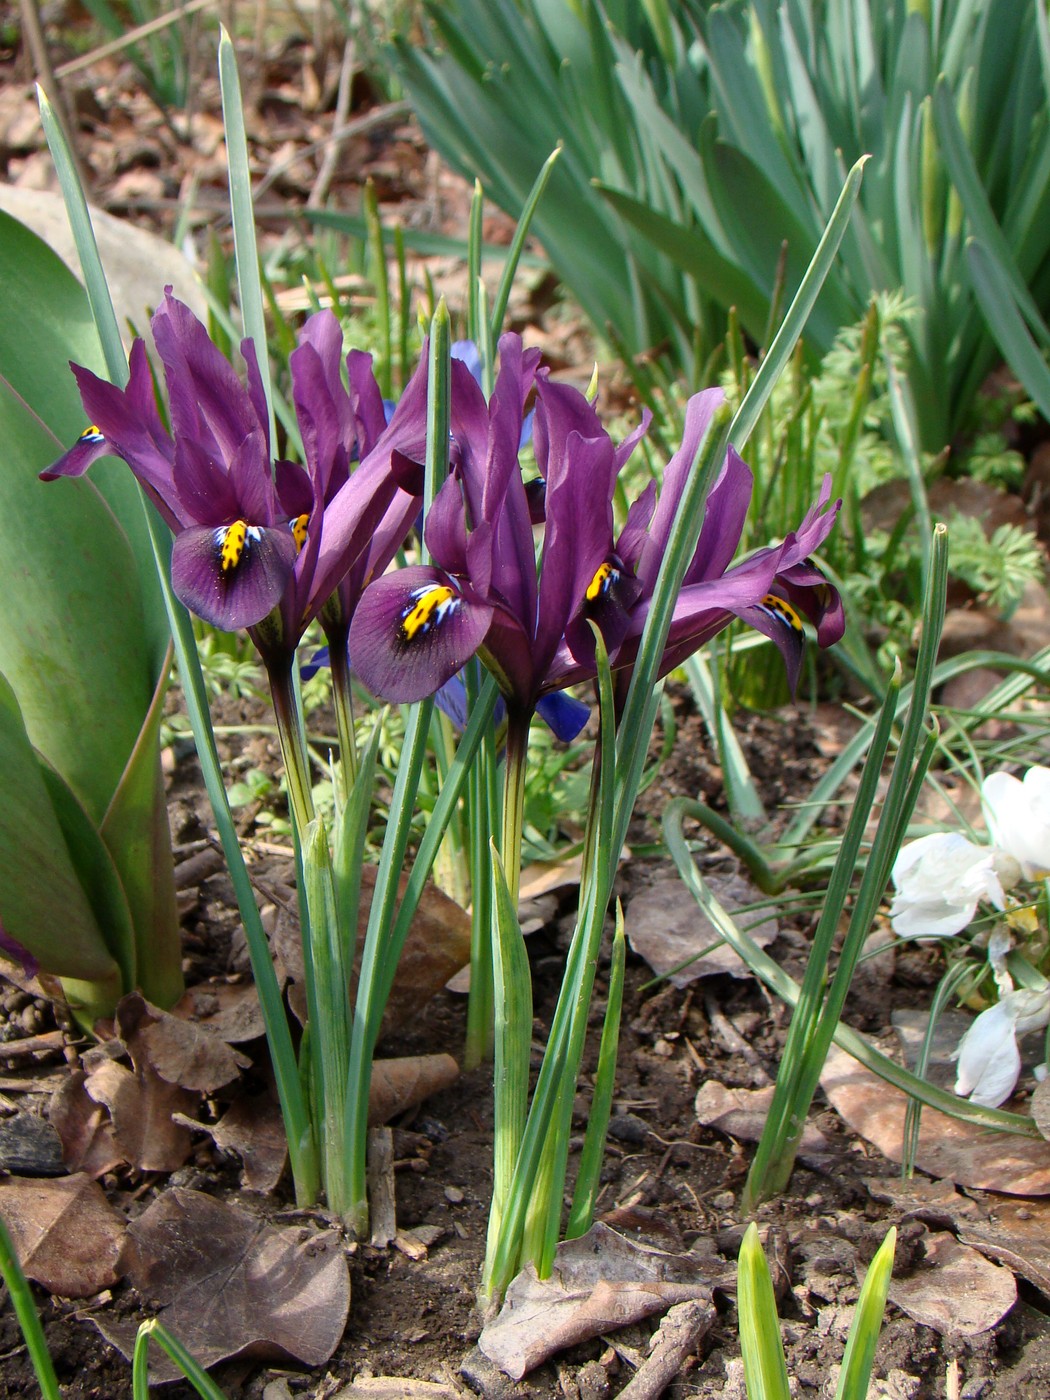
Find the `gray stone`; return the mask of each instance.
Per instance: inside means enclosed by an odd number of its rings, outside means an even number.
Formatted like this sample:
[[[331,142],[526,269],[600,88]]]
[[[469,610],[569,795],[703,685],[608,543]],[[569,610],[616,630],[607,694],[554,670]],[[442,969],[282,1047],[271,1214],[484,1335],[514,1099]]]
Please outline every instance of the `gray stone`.
[[[147,333],[150,311],[160,303],[166,285],[203,320],[208,309],[197,275],[178,248],[154,234],[97,209],[91,211],[92,222],[125,344],[130,346],[129,320],[143,334]],[[62,196],[53,192],[0,184],[0,210],[21,221],[47,243],[82,282],[80,267]]]

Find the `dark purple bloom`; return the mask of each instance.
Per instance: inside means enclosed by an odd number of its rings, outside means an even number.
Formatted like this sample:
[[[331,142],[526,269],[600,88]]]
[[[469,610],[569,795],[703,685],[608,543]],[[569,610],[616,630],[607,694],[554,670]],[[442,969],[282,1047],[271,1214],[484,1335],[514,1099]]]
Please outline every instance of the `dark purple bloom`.
[[[736,566],[729,567],[739,545],[753,490],[753,474],[732,446],[708,498],[700,535],[676,604],[659,672],[664,676],[738,617],[771,639],[782,652],[793,692],[800,672],[805,636],[803,615],[815,626],[819,646],[831,646],[844,632],[844,615],[839,595],[808,557],[819,549],[834,525],[840,503],[830,504],[831,476],[825,477],[817,503],[782,543],[760,549]],[[659,570],[692,463],[722,392],[710,389],[689,399],[682,446],[668,464],[658,501],[654,483],[631,505],[621,534],[612,547],[585,608],[567,632],[566,645],[581,666],[581,679],[593,674],[593,638],[587,619],[598,625],[617,671],[617,693],[625,692]]]
[[[452,432],[457,451],[455,465],[428,518],[425,535],[434,564],[406,569],[378,580],[363,595],[350,635],[351,661],[367,685],[384,698],[404,702],[435,693],[477,649],[517,714],[531,714],[541,697],[595,676],[593,624],[600,629],[623,694],[688,475],[722,392],[710,390],[689,400],[682,446],[668,465],[659,499],[653,483],[634,501],[619,537],[614,537],[612,501],[617,477],[647,424],[616,448],[587,399],[571,386],[550,383],[515,335],[500,341],[500,372],[489,405],[473,380],[453,379]],[[828,508],[830,481],[797,531],[732,568],[752,491],[752,473],[732,448],[707,502],[703,527],[680,593],[661,664],[664,675],[737,616],[771,637],[785,656],[793,686],[800,668],[805,615],[816,625],[819,644],[828,646],[842,634],[843,614],[838,596],[808,557],[827,538],[839,507]],[[539,480],[525,485],[517,460],[524,405],[535,393],[534,444]],[[538,565],[533,528],[538,516],[543,526]]]
[[[366,357],[351,358],[351,394],[340,380],[341,333],[331,312],[311,318],[293,355],[296,406],[307,454],[307,470],[288,462],[272,463],[268,413],[253,342],[245,340],[241,347],[247,370],[246,388],[191,311],[167,291],[152,323],[168,394],[171,432],[161,423],[143,341],[134,342],[128,386],[122,390],[78,366],[73,367],[92,428],[42,476],[80,475],[99,457],[116,454],[127,462],[173,531],[172,586],[178,597],[203,619],[227,630],[268,624],[256,637],[258,645],[293,652],[303,632],[351,569],[385,569],[411,519],[413,497],[399,483],[421,490],[421,473],[410,457],[422,452],[425,384],[418,376],[406,391],[404,412],[387,428],[382,402]],[[360,455],[366,458],[352,475],[348,464]]]
[[[373,584],[363,596],[350,634],[351,662],[366,684],[385,698],[408,702],[433,693],[479,648],[511,707],[530,714],[542,696],[565,687],[556,661],[566,629],[604,557],[612,528],[612,493],[617,474],[640,434],[616,450],[585,397],[538,374],[538,352],[524,351],[519,336],[507,335],[500,340],[500,370],[490,403],[460,363],[454,361],[451,421],[455,463],[428,516],[425,536],[434,564],[404,569]],[[538,580],[533,529],[538,492],[527,489],[519,468],[518,451],[526,404],[535,391],[534,447],[542,482],[543,529]]]

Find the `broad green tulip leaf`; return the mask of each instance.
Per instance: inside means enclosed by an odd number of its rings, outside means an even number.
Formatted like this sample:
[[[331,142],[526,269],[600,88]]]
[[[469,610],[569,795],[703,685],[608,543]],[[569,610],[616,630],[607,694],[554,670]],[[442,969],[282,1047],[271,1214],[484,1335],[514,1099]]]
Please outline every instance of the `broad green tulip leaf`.
[[[94,821],[101,823],[138,736],[153,693],[135,559],[106,502],[90,479],[40,483],[37,473],[51,462],[59,449],[52,435],[5,380],[0,377],[0,438],[6,445],[0,473],[0,576],[4,581],[4,607],[0,627],[0,667],[17,694],[31,742],[69,782]]]
[[[74,867],[38,759],[27,736],[17,699],[7,679],[0,673],[0,768],[7,797],[0,804],[0,866],[5,874],[0,890],[0,917],[7,933],[24,946],[48,972],[113,984],[119,997],[120,972],[106,945],[93,910]]]
[[[87,424],[78,391],[67,362],[74,361],[104,376],[106,372],[86,293],[62,260],[38,237],[19,222],[0,211],[0,265],[5,269],[0,289],[0,373],[56,437],[38,470],[71,444]],[[95,465],[91,479],[112,509],[111,529],[126,535],[137,565],[134,587],[144,615],[151,681],[157,677],[169,638],[169,628],[144,520],[139,489],[125,464],[112,460]]]
[[[131,985],[137,985],[150,1002],[163,1008],[174,1003],[184,990],[174,882],[174,868],[163,781],[160,765],[159,733],[170,666],[170,647],[144,723],[101,826],[101,835],[117,867],[130,910],[135,931],[137,978]]]

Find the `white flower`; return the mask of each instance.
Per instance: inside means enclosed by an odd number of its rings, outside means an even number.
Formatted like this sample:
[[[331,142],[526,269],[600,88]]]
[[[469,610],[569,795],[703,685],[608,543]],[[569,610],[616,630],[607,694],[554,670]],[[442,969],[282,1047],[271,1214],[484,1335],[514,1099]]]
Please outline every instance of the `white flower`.
[[[1020,863],[1025,879],[1041,878],[1050,872],[1050,768],[1035,766],[1027,771],[1022,781],[1007,773],[993,773],[982,783],[982,798],[987,822],[994,844],[1014,857]]]
[[[935,833],[921,838],[902,847],[894,864],[892,877],[896,891],[890,910],[891,925],[898,936],[920,938],[947,937],[962,931],[973,918],[979,901],[986,898],[999,909],[1004,908],[1003,882],[1009,885],[1016,873],[997,850],[976,845],[957,833]]]
[[[955,1092],[985,1106],[996,1107],[1010,1097],[1020,1073],[1021,1062],[1017,1039],[1028,1031],[1045,1028],[1050,1020],[1050,988],[1040,991],[1021,989],[1010,993],[977,1017],[960,1042],[958,1053],[958,1070]]]

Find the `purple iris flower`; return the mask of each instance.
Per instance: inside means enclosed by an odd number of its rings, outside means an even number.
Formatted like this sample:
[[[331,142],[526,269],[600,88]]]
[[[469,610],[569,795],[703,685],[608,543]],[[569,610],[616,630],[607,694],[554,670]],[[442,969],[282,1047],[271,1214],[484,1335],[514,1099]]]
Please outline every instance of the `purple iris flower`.
[[[531,715],[542,696],[564,689],[577,665],[562,640],[607,554],[613,526],[612,497],[617,475],[645,427],[616,448],[584,396],[565,385],[550,384],[539,368],[539,352],[524,350],[519,336],[506,334],[500,341],[500,370],[489,403],[474,380],[454,362],[450,427],[455,447],[454,464],[428,515],[425,537],[434,565],[410,567],[376,581],[363,595],[350,632],[350,660],[363,682],[384,698],[405,703],[431,694],[452,677],[476,650],[496,677],[509,708],[518,715]],[[535,392],[534,449],[541,482],[525,487],[517,453],[526,404]],[[539,501],[543,528],[538,579],[534,529]]]
[[[253,342],[241,342],[248,377],[246,388],[193,313],[168,290],[151,323],[168,393],[171,433],[160,419],[144,343],[138,339],[131,349],[129,382],[123,390],[79,366],[72,366],[92,427],[41,477],[79,476],[98,458],[114,454],[127,462],[176,536],[172,552],[172,586],[177,596],[201,618],[225,630],[249,627],[261,651],[292,653],[309,621],[318,614],[351,570],[358,570],[358,590],[370,569],[380,573],[393,556],[415,508],[412,490],[421,491],[425,412],[425,366],[407,388],[401,412],[388,427],[367,356],[351,359],[349,395],[340,380],[341,334],[330,311],[311,318],[292,357],[296,408],[307,454],[307,469],[283,460],[272,465],[268,412]],[[352,474],[348,463],[358,455],[364,459]]]
[[[426,521],[426,539],[434,564],[404,569],[372,583],[361,599],[350,633],[350,660],[365,683],[385,699],[408,702],[432,694],[455,674],[475,649],[496,677],[512,713],[530,715],[542,696],[595,676],[593,622],[601,631],[616,674],[618,698],[625,693],[659,569],[689,473],[722,391],[710,390],[689,399],[682,445],[668,465],[660,498],[651,483],[633,504],[618,538],[614,534],[612,500],[617,477],[648,423],[615,447],[587,399],[571,386],[551,383],[516,335],[500,340],[500,372],[489,405],[472,380],[454,383],[451,415],[457,460]],[[785,657],[792,685],[798,680],[804,638],[803,615],[815,625],[820,646],[830,645],[842,635],[844,620],[839,596],[809,558],[832,529],[839,505],[829,505],[830,480],[797,530],[733,567],[754,483],[749,469],[732,447],[707,502],[703,526],[678,599],[660,668],[663,676],[738,616],[774,640]],[[526,486],[518,466],[518,447],[525,403],[535,393],[534,450],[541,479]],[[543,524],[538,573],[533,529],[538,514]]]
[[[684,577],[658,672],[663,677],[738,617],[774,641],[783,656],[793,692],[800,674],[805,638],[803,616],[815,626],[818,644],[824,648],[839,640],[845,628],[841,598],[809,556],[818,550],[834,526],[840,502],[830,504],[831,476],[825,476],[816,505],[780,544],[761,548],[737,565],[729,567],[740,542],[753,491],[753,474],[732,446],[708,498],[698,543]],[[615,668],[617,698],[624,697],[661,563],[693,461],[712,415],[724,396],[720,390],[706,390],[688,400],[682,446],[667,465],[659,498],[652,482],[631,506],[623,528],[594,580],[585,605],[566,632],[565,646],[581,668],[576,680],[594,675],[594,643],[588,620],[598,625]]]

